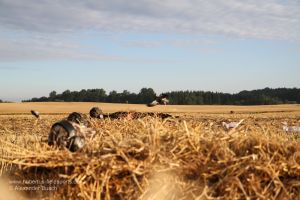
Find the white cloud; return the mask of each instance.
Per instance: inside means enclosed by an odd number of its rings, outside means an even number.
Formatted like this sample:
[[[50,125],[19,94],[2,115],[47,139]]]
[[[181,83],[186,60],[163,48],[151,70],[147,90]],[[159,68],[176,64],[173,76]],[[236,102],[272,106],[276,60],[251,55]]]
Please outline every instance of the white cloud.
[[[33,37],[29,35],[15,36],[13,37],[3,36],[0,39],[0,61],[5,62],[23,60],[31,61],[34,60],[61,59],[81,59],[104,60],[115,61],[124,60],[124,58],[117,56],[105,55],[93,53],[87,53],[81,51],[88,50],[89,47],[81,46],[71,41],[57,37],[52,38],[43,36],[39,36]]]
[[[185,47],[194,47],[205,46],[209,46],[217,44],[217,42],[211,39],[180,39],[176,38],[178,39],[171,39],[151,40],[135,40],[123,41],[119,41],[120,44],[121,42],[123,46],[128,47],[147,48],[155,48],[163,46]]]
[[[217,34],[244,37],[278,39],[299,39],[300,27],[300,3],[295,1],[289,0],[284,1],[276,0],[266,0],[262,1],[258,0],[212,0],[208,1],[198,0],[167,0],[163,1],[157,0],[124,1],[122,0],[98,1],[86,0],[87,1],[71,0],[49,0],[39,1],[29,0],[25,2],[21,0],[0,0],[0,25],[4,27],[29,31],[54,32],[70,32],[89,29],[101,31],[144,31],[185,33],[208,34]]]
[[[7,32],[0,35],[0,60],[63,58],[114,60],[122,60],[122,57],[113,55],[94,55],[81,53],[86,48],[76,42],[69,40],[69,36],[84,31],[122,33],[126,32],[143,33],[167,33],[184,34],[193,36],[210,35],[219,35],[229,37],[284,40],[300,40],[300,2],[291,0],[211,0],[207,1],[201,0],[144,0],[134,1],[112,0],[108,1],[86,0],[44,0],[40,1],[32,0],[0,0],[0,33]],[[125,42],[126,46],[158,47],[164,44],[176,46],[184,46],[196,44],[203,44],[202,41],[192,39],[190,40],[148,41],[139,41]],[[20,34],[15,38],[14,33]],[[9,33],[14,36],[8,37]]]

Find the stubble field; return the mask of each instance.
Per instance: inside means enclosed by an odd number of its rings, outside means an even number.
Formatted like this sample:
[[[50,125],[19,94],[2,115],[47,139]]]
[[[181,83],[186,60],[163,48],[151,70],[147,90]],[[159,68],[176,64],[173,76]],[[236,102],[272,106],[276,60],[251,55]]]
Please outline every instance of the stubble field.
[[[291,125],[300,125],[300,105],[260,106],[245,107],[231,106],[161,106],[149,108],[143,105],[84,103],[32,103],[12,104],[0,104],[0,191],[5,197],[31,199],[192,199],[300,199],[300,133],[288,133],[282,130],[282,122],[286,122]],[[163,119],[148,117],[136,120],[109,120],[91,120],[91,126],[96,130],[96,134],[89,140],[84,148],[78,152],[72,153],[67,150],[60,150],[47,146],[47,137],[52,124],[64,118],[71,112],[75,111],[85,113],[93,106],[99,106],[104,112],[127,111],[152,112],[165,112],[179,117],[162,120]],[[228,130],[222,126],[222,122],[236,122],[243,120],[239,127]],[[28,113],[32,109],[41,111],[41,119],[37,120]]]

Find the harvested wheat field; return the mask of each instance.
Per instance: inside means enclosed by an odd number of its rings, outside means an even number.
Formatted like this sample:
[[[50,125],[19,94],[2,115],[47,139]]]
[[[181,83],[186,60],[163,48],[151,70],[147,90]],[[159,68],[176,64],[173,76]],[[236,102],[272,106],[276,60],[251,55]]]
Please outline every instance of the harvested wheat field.
[[[300,199],[300,132],[284,132],[282,122],[286,122],[290,125],[300,125],[300,105],[248,107],[222,106],[162,106],[149,109],[144,106],[82,103],[82,104],[53,103],[41,104],[20,104],[0,105],[0,158],[1,194],[8,193],[14,198],[25,199],[168,199]],[[162,119],[150,117],[136,120],[113,120],[109,119],[101,120],[91,120],[91,126],[96,130],[96,134],[88,141],[84,148],[75,153],[48,146],[47,139],[49,131],[53,123],[65,117],[72,111],[88,112],[93,105],[100,106],[104,112],[111,112],[119,110],[128,110],[162,112],[166,112],[179,117],[175,118]],[[229,130],[222,126],[222,122],[237,122],[243,122],[237,127]],[[40,119],[36,119],[28,113],[30,109],[38,109],[42,114]]]
[[[227,114],[233,111],[236,113],[250,114],[255,113],[293,113],[297,112],[300,113],[300,105],[279,105],[257,106],[223,106],[219,105],[209,106],[202,106],[194,105],[196,106],[184,105],[175,105],[161,106],[149,108],[144,105],[130,104],[113,104],[109,103],[77,102],[66,103],[56,102],[45,102],[41,103],[0,103],[0,115],[24,114],[28,114],[32,110],[37,110],[44,114],[66,114],[72,112],[78,112],[87,113],[92,106],[98,106],[106,112],[114,112],[122,110],[122,111],[157,112],[180,113],[189,114],[193,113],[208,114]]]

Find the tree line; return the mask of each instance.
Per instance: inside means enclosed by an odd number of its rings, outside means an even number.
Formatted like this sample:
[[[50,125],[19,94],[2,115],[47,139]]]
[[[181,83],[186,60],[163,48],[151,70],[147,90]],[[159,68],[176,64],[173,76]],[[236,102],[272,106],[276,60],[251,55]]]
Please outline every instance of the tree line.
[[[300,103],[300,89],[296,88],[278,88],[276,89],[266,88],[264,89],[248,91],[243,91],[233,94],[216,92],[194,91],[176,91],[164,93],[169,96],[171,106],[172,105],[263,105],[286,104],[293,104]],[[107,94],[104,89],[90,89],[78,91],[73,91],[67,90],[58,95],[56,91],[51,92],[48,97],[34,98],[22,101],[25,102],[47,102],[51,101],[58,102],[96,102],[119,103],[146,104],[154,100],[157,94],[155,92],[152,88],[143,88],[137,93],[133,93],[126,90],[122,92],[112,91]]]

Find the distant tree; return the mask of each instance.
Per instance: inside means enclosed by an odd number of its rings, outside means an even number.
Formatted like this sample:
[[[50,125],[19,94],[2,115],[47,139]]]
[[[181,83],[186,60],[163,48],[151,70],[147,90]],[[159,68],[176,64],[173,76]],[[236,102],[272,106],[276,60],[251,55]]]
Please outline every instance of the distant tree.
[[[74,98],[75,98],[77,102],[84,102],[85,100],[86,94],[87,96],[87,91],[84,89],[83,89],[77,93]]]
[[[39,102],[39,98],[32,98],[32,100],[30,101],[35,102]]]
[[[201,92],[194,92],[195,96],[195,105],[202,105],[204,102],[203,93]]]
[[[84,101],[93,102],[104,102],[106,100],[107,94],[106,96],[106,91],[103,89],[90,89],[89,91],[88,89],[86,95],[84,99],[86,100]]]
[[[296,88],[279,88],[275,89],[265,88],[260,90],[244,91],[234,94],[213,92],[195,91],[178,91],[168,92],[167,94],[170,100],[170,104],[177,105],[204,105],[202,104],[211,105],[267,105],[285,103],[300,103],[300,89]],[[94,102],[129,103],[146,104],[153,100],[157,96],[152,88],[142,88],[138,94],[129,92],[128,90],[124,90],[121,94],[116,91],[112,91],[107,95],[105,89],[92,89],[77,91],[73,91],[67,90],[60,94],[58,94],[53,90],[49,95],[49,97],[33,98],[24,102],[64,101],[69,102],[73,101],[78,102]]]
[[[114,90],[110,92],[107,98],[107,101],[113,103],[117,103],[118,101],[118,97],[119,99],[117,91]]]
[[[0,98],[0,103],[4,103],[3,102]]]
[[[57,92],[56,91],[52,91],[51,93],[50,91],[49,98],[50,100],[54,101],[56,98]]]
[[[40,98],[39,101],[42,102],[47,102],[48,100],[48,98],[44,96]]]
[[[206,104],[211,105],[212,103],[212,93],[210,92],[206,92],[204,95],[204,104]]]
[[[150,102],[154,100],[156,98],[156,94],[152,88],[142,88],[139,93],[138,95],[139,103],[145,104]]]
[[[73,100],[73,96],[70,90],[68,90],[64,91],[61,95],[61,99],[62,99],[67,102],[72,102]]]
[[[120,96],[121,103],[128,103],[130,99],[131,93],[127,90],[123,90],[123,91]]]

